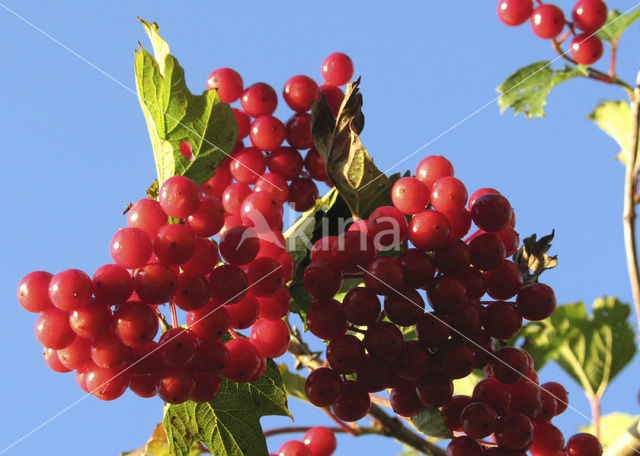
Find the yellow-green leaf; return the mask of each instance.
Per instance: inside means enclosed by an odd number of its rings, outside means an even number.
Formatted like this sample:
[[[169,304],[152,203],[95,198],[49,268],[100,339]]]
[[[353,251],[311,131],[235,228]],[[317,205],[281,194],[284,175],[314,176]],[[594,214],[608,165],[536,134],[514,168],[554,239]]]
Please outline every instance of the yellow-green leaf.
[[[616,159],[620,160],[625,166],[628,162],[629,154],[632,148],[631,141],[631,134],[632,126],[631,111],[629,105],[626,101],[605,101],[599,104],[589,116],[598,126],[616,141],[620,148],[620,152],[616,155]]]

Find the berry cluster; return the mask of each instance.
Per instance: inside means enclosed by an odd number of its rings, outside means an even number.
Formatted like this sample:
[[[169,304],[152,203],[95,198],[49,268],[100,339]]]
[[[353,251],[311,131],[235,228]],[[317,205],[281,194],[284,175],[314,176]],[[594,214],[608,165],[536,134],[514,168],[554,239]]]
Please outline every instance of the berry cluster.
[[[578,64],[591,65],[600,59],[603,53],[603,43],[596,33],[606,22],[608,10],[606,4],[601,0],[579,0],[575,3],[572,14],[572,22],[567,21],[562,10],[554,4],[540,4],[535,10],[533,0],[500,0],[497,9],[498,18],[505,24],[509,26],[517,26],[529,20],[534,34],[543,39],[557,39],[567,25],[573,38],[570,44],[570,55]],[[576,29],[582,31],[577,34]]]
[[[537,322],[550,316],[557,305],[553,289],[542,283],[523,284],[523,274],[517,265],[506,258],[515,252],[520,241],[514,229],[515,217],[509,201],[495,189],[483,188],[468,196],[464,184],[454,176],[453,165],[441,156],[428,156],[419,163],[414,177],[402,177],[392,187],[393,206],[378,207],[367,219],[352,224],[348,230],[336,237],[323,237],[311,248],[311,261],[304,273],[305,290],[316,299],[310,304],[305,322],[312,333],[328,342],[326,352],[327,365],[314,370],[306,380],[305,391],[310,402],[319,407],[331,406],[334,414],[345,422],[362,419],[370,409],[370,394],[390,388],[389,401],[396,414],[410,418],[426,407],[441,407],[449,429],[467,434],[450,442],[448,456],[483,455],[483,439],[492,435],[497,445],[490,455],[530,450],[534,456],[562,454],[565,438],[549,421],[568,407],[566,390],[556,382],[539,386],[531,357],[524,350],[504,346],[504,342],[518,334],[524,319]],[[476,387],[472,396],[453,396],[453,380],[463,378],[477,368],[484,368],[485,378]],[[362,276],[364,284],[347,292],[341,303],[335,299],[345,277]],[[570,455],[591,456],[599,453],[580,450]],[[463,241],[473,222],[479,229]],[[424,291],[431,310],[425,313]],[[589,437],[575,437],[571,442],[584,441]],[[491,300],[481,300],[486,293]]]
[[[332,430],[322,426],[317,426],[309,429],[303,436],[302,441],[292,440],[285,442],[278,450],[277,455],[271,454],[271,456],[331,456],[335,451],[337,447],[337,440]]]
[[[250,209],[242,202],[251,192],[250,184],[255,192],[267,192],[280,204],[287,202],[295,211],[302,212],[313,207],[319,193],[315,181],[324,182],[331,187],[325,164],[314,145],[311,133],[311,118],[309,111],[322,93],[336,116],[345,94],[339,86],[346,84],[353,75],[353,64],[350,58],[342,53],[332,53],[322,62],[321,75],[325,83],[319,86],[312,78],[304,75],[293,76],[284,85],[282,98],[295,113],[284,123],[273,115],[278,103],[276,91],[268,84],[259,82],[244,89],[242,77],[233,69],[223,68],[212,71],[207,81],[207,89],[217,89],[222,102],[233,103],[240,99],[240,108],[232,108],[238,124],[238,138],[232,154],[202,188],[207,195],[220,198],[227,213],[226,227],[237,225],[245,211]],[[246,147],[243,141],[248,135],[251,145]],[[300,150],[308,150],[303,160]],[[185,147],[185,156],[190,159],[190,153]],[[289,145],[283,145],[285,139]]]
[[[282,318],[288,314],[291,296],[284,284],[293,274],[293,261],[275,235],[281,233],[268,228],[282,223],[282,205],[276,206],[269,193],[251,192],[243,204],[249,207],[242,220],[219,235],[219,246],[210,238],[222,232],[226,213],[219,199],[205,195],[196,183],[183,176],[173,176],[160,186],[158,200],[141,199],[128,210],[128,226],[115,232],[110,247],[113,263],[99,267],[91,277],[76,268],[53,274],[41,271],[30,272],[18,285],[18,301],[26,310],[39,314],[35,330],[37,340],[44,346],[44,359],[55,372],[76,371],[76,379],[81,388],[103,400],[114,400],[129,388],[141,397],[159,396],[168,403],[180,403],[189,399],[198,402],[210,401],[219,393],[222,375],[235,382],[255,381],[265,373],[266,359],[281,356],[288,348],[289,328]],[[170,302],[173,327],[167,327],[156,342],[160,322],[165,321],[157,306]],[[231,330],[252,327],[248,338],[238,336],[223,343],[221,339]],[[179,327],[175,305],[186,312],[187,328]],[[266,226],[257,222],[266,220],[272,222]]]

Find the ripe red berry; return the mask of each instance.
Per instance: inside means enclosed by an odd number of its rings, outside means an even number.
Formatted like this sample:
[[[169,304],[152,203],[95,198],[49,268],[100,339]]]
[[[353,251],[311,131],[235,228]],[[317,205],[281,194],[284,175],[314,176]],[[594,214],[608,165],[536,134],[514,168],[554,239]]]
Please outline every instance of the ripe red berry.
[[[516,307],[523,317],[532,321],[540,321],[550,316],[553,312],[556,306],[556,298],[552,288],[545,284],[541,283],[532,283],[519,291],[516,301]]]
[[[51,279],[53,275],[44,271],[34,271],[24,276],[19,283],[17,295],[19,304],[26,310],[33,313],[39,313],[46,310],[53,309],[54,305],[49,296],[49,287]]]
[[[309,449],[311,453],[311,456],[331,456],[335,451],[337,447],[337,441],[333,432],[328,428],[321,426],[315,426],[308,430],[302,437],[302,441]]]
[[[99,399],[107,401],[113,400],[121,396],[126,390],[129,385],[129,378],[130,374],[124,370],[116,368],[106,368],[93,365],[86,369],[85,378],[87,389],[95,396]]]
[[[455,175],[454,174],[454,169],[452,164],[445,158],[441,156],[433,155],[424,158],[418,165],[414,176],[425,184],[430,194],[434,183],[441,178]]]
[[[507,199],[502,195],[495,193],[489,193],[478,197],[471,208],[471,213],[473,221],[479,228],[487,232],[497,232],[507,226],[512,216],[512,208]]]
[[[240,214],[243,224],[247,226],[255,227],[256,231],[260,233],[278,229],[282,223],[283,211],[282,203],[272,194],[268,192],[256,192],[254,191],[246,197],[242,203],[240,210]]]
[[[102,301],[94,299],[86,306],[72,311],[69,315],[69,323],[72,330],[79,336],[90,338],[96,337],[105,332],[110,327],[111,323],[112,313],[109,306]]]
[[[541,389],[543,390],[543,395],[545,391],[546,392],[556,399],[557,405],[555,415],[558,415],[562,413],[567,409],[569,402],[568,392],[566,390],[562,385],[556,382],[548,382],[541,385]]]
[[[265,173],[260,175],[256,181],[254,187],[254,192],[267,192],[276,198],[279,202],[283,204],[288,201],[289,195],[289,190],[287,180],[280,175],[275,173]]]
[[[450,228],[447,218],[442,214],[433,210],[427,210],[414,215],[408,226],[408,237],[415,247],[425,250],[434,250],[439,247],[449,238]]]
[[[354,73],[353,62],[349,56],[340,52],[334,52],[325,58],[321,67],[321,75],[324,81],[328,84],[339,86],[345,84],[350,81]]]
[[[473,390],[472,397],[473,401],[485,403],[492,407],[499,416],[504,415],[509,409],[511,402],[511,395],[508,386],[493,378],[486,378],[476,384]]]
[[[374,323],[380,315],[381,307],[379,299],[374,291],[367,287],[356,287],[348,292],[343,299],[342,304],[347,320],[356,325],[370,325]]]
[[[171,217],[181,218],[185,218],[194,213],[199,209],[202,202],[202,192],[199,186],[193,181],[186,177],[177,175],[169,178],[160,186],[158,198],[161,207],[165,213]]]
[[[335,118],[337,116],[340,108],[345,95],[343,91],[339,87],[325,83],[320,86],[319,91],[325,96],[328,105],[332,112]]]
[[[146,232],[150,239],[154,237],[160,227],[167,223],[167,216],[161,207],[159,202],[148,198],[144,198],[133,204],[127,213],[128,226],[134,228],[139,228]]]
[[[286,141],[293,147],[300,150],[305,150],[310,148],[314,145],[311,133],[311,116],[306,113],[296,113],[288,119],[285,125],[286,131]]]
[[[332,369],[325,367],[321,367],[310,373],[305,382],[305,393],[310,402],[317,407],[324,407],[332,405],[339,397],[342,387],[342,382],[338,373]]]
[[[370,262],[365,271],[364,278],[366,286],[379,295],[389,295],[404,288],[404,276],[402,267],[397,259],[382,256],[376,258]]]
[[[194,376],[190,369],[182,367],[164,367],[158,375],[156,383],[158,396],[164,401],[171,404],[179,404],[188,400],[195,388],[195,383]]]
[[[605,24],[607,17],[607,7],[603,0],[578,0],[575,4],[573,9],[572,16],[575,26],[586,32],[593,33],[600,29]]]
[[[492,358],[491,365],[493,373],[496,379],[505,384],[514,384],[520,381],[530,373],[532,367],[529,363],[529,360],[522,350],[512,347],[504,347],[495,353],[495,358]]]
[[[71,344],[57,351],[58,357],[61,363],[68,369],[80,369],[90,361],[90,357],[91,339],[77,336]]]
[[[326,357],[330,367],[341,374],[350,374],[355,372],[365,358],[365,348],[362,342],[356,337],[352,335],[344,334],[331,340],[326,350]]]
[[[260,246],[260,242],[255,229],[243,226],[237,226],[227,231],[220,239],[219,249],[222,256],[227,262],[238,265],[248,264],[257,256]]]
[[[303,164],[303,159],[299,151],[293,148],[294,147],[283,146],[270,153],[267,159],[267,165],[270,171],[274,173],[279,174],[287,180],[291,180],[297,177],[302,170]]]
[[[579,433],[574,435],[567,441],[566,450],[568,456],[601,456],[603,451],[600,443],[596,437],[590,434],[584,433]]]
[[[198,310],[187,312],[187,324],[189,328],[199,339],[206,340],[216,340],[222,338],[228,331],[230,322],[229,315],[225,308],[214,302]]]
[[[375,209],[370,215],[367,222],[367,234],[373,242],[377,249],[397,246],[407,237],[408,227],[407,221],[405,215],[399,210],[392,206],[382,206]]]
[[[235,152],[229,164],[229,169],[231,174],[236,180],[245,184],[253,184],[266,169],[266,160],[260,146],[254,147],[247,147]],[[263,116],[256,120],[254,123],[265,117]]]
[[[495,434],[495,438],[498,445],[507,449],[514,450],[526,449],[532,444],[534,435],[534,428],[530,419],[521,413],[511,412],[499,418]]]
[[[238,99],[242,93],[243,89],[243,80],[239,73],[230,68],[220,68],[213,71],[207,78],[207,90],[217,89],[220,100],[224,103],[232,103]]]
[[[260,356],[264,358],[276,358],[282,355],[286,352],[289,345],[290,335],[288,325],[282,320],[274,320],[258,319],[251,329],[250,335],[250,339],[257,349]]]
[[[545,39],[549,39],[557,37],[562,31],[565,25],[565,18],[561,9],[553,4],[543,4],[539,6],[532,12],[530,21],[532,30],[538,37]]]
[[[80,307],[84,307],[90,302],[93,290],[93,285],[91,279],[86,273],[77,269],[69,269],[53,275],[49,283],[49,297],[52,303],[58,308],[68,312]]]
[[[404,338],[399,328],[390,322],[382,321],[369,326],[365,334],[364,343],[367,350],[370,355],[378,359],[385,361],[391,361],[401,354],[405,344]]]
[[[40,314],[36,322],[35,329],[35,335],[38,342],[47,348],[58,349],[64,348],[72,343],[76,336],[69,324],[69,317],[68,313],[55,308],[44,311]]]
[[[475,440],[470,437],[464,436],[453,438],[447,447],[446,456],[482,456],[483,454],[482,448]]]
[[[522,316],[518,310],[511,303],[503,301],[496,301],[491,303],[484,308],[482,314],[482,321],[484,329],[490,336],[500,340],[507,340],[515,336],[522,326]]]
[[[61,362],[58,356],[57,350],[49,348],[43,348],[43,356],[46,363],[52,370],[59,373],[63,373],[70,372],[72,369],[65,367]]]
[[[306,154],[304,162],[304,166],[307,171],[311,177],[315,180],[320,181],[325,181],[329,179],[327,172],[326,164],[315,147],[311,147]]]
[[[530,17],[533,10],[533,0],[501,0],[498,2],[497,13],[500,21],[509,26],[517,26],[527,21]]]
[[[473,266],[481,270],[486,271],[494,270],[500,266],[505,258],[506,254],[504,243],[498,235],[494,233],[482,233],[474,238],[469,243],[470,261]]]
[[[260,82],[252,85],[245,89],[241,96],[240,100],[242,108],[246,113],[252,117],[256,118],[262,115],[272,115],[277,106],[277,94],[271,86],[265,83]]]
[[[514,296],[520,291],[523,284],[523,278],[522,273],[517,265],[513,262],[505,259],[501,265],[495,269],[484,273],[484,277],[487,288],[487,292],[492,298],[504,300],[509,299]]]
[[[124,268],[115,264],[109,264],[99,267],[92,276],[93,292],[96,297],[112,305],[119,304],[127,300],[133,291],[133,280],[130,273]]]
[[[310,304],[306,316],[306,322],[310,332],[317,337],[326,340],[330,340],[343,334],[347,331],[348,325],[345,314],[339,302],[332,299],[317,299]]]
[[[402,289],[385,297],[384,304],[384,310],[390,321],[400,326],[410,326],[415,324],[419,318],[424,312],[425,304],[421,296],[416,290],[410,289]]]
[[[396,208],[406,214],[415,214],[424,210],[429,201],[430,195],[426,186],[419,180],[413,177],[402,177],[393,185],[391,196],[393,204]]]
[[[233,108],[232,109],[235,117],[238,124],[238,135],[237,139],[241,140],[246,137],[249,133],[250,127],[250,117],[243,111],[239,109]]]
[[[361,383],[353,380],[346,380],[343,384],[341,390],[340,395],[332,407],[333,413],[340,419],[344,421],[353,422],[363,418],[369,411],[371,404],[369,394]]]
[[[591,32],[585,32],[574,37],[571,42],[570,47],[570,52],[571,56],[578,64],[587,65],[591,65],[600,59],[604,50],[603,44],[600,38],[594,35],[591,35]]]
[[[565,445],[565,440],[561,431],[556,427],[550,423],[535,424],[534,431],[534,438],[533,443],[529,451],[535,456],[555,455],[561,453]]]
[[[396,414],[405,417],[409,417],[417,415],[424,407],[418,398],[413,384],[409,382],[402,382],[390,390],[389,395],[389,401],[392,408]]]
[[[314,207],[319,194],[318,188],[311,178],[303,176],[293,179],[289,186],[289,199],[288,197],[289,206],[294,210],[298,212],[304,212]]]
[[[442,213],[451,212],[455,212],[461,210],[465,207],[468,198],[468,194],[465,186],[461,181],[454,177],[443,177],[434,182],[431,190],[430,201],[434,209]]]
[[[225,343],[229,353],[229,360],[227,365],[223,371],[223,375],[233,382],[246,382],[260,369],[261,361],[257,350],[254,344],[247,339],[232,339]]]
[[[250,130],[250,136],[252,145],[257,148],[264,151],[272,151],[280,147],[286,136],[286,132],[284,124],[278,119],[271,115],[261,115],[252,122]],[[261,171],[257,174],[261,174],[266,166],[266,162],[261,161]],[[233,168],[231,170],[233,176]]]
[[[429,347],[435,347],[441,345],[449,338],[450,332],[450,325],[441,317],[432,312],[429,312],[422,315],[418,320],[416,324],[416,331],[418,340]]]
[[[479,402],[473,402],[464,408],[461,414],[462,429],[470,437],[476,439],[481,439],[493,433],[496,426],[498,417],[495,411],[487,404]]]
[[[294,440],[290,440],[281,445],[278,451],[276,456],[312,456],[310,449],[303,443],[299,441]]]
[[[421,402],[428,407],[439,407],[444,405],[450,401],[453,394],[453,384],[450,378],[445,374],[438,371],[429,372],[416,382],[416,391]]]
[[[247,265],[247,277],[249,282],[251,293],[256,296],[271,296],[280,288],[284,285],[284,273],[282,265],[276,260],[268,257],[259,257]]]
[[[340,289],[342,285],[342,276],[340,271],[323,262],[313,262],[305,268],[303,276],[304,286],[306,291],[315,298],[332,298]]]
[[[233,180],[226,162],[215,169],[215,173],[208,181],[201,185],[201,189],[206,195],[217,198],[221,198],[224,190]]]
[[[135,347],[144,345],[153,340],[158,330],[158,320],[155,312],[151,306],[142,302],[136,301],[129,301],[118,306],[113,314],[114,330],[119,339],[126,345],[130,347]]]
[[[296,112],[305,112],[310,110],[312,103],[317,101],[319,94],[318,86],[316,82],[308,76],[302,75],[292,76],[285,84],[283,91],[283,98],[289,107]]]

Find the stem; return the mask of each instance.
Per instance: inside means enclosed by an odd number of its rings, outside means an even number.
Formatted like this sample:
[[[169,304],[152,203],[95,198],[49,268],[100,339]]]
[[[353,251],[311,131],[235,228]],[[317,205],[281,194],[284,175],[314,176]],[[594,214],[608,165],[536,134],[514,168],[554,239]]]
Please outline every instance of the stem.
[[[615,38],[612,42],[611,47],[611,59],[610,63],[609,76],[612,79],[616,78],[615,77],[616,71],[617,51],[619,38]]]
[[[639,137],[638,132],[640,125],[640,73],[638,73],[637,85],[633,92],[631,99],[631,128],[630,149],[626,167],[624,190],[624,205],[623,220],[625,247],[630,281],[633,299],[640,330],[640,271],[638,265],[638,255],[636,242],[635,223],[636,218],[635,205],[635,192],[636,188],[638,167],[637,158]],[[640,332],[638,336],[640,339]]]
[[[156,314],[159,321],[164,330],[166,330],[170,328],[172,326],[167,322],[166,318],[156,306]]]
[[[305,432],[311,429],[313,426],[293,426],[291,427],[287,427],[277,428],[269,430],[264,431],[263,434],[267,437],[280,434]],[[365,427],[360,429],[360,435],[377,434],[377,430],[369,427]],[[337,433],[344,433],[346,432],[343,428],[339,427],[328,427],[332,432]]]
[[[592,396],[588,397],[591,407],[592,421],[594,425],[595,431],[595,435],[598,440],[600,440],[601,435],[600,420],[601,422],[600,405],[600,396],[596,395],[597,396]]]
[[[372,393],[369,394],[371,402],[387,408],[392,408],[389,399],[384,398],[380,396],[379,396]]]
[[[232,338],[237,339],[245,339],[246,337],[245,335],[241,334],[230,328],[228,330]]]
[[[323,409],[328,416],[335,422],[336,422],[343,431],[344,432],[354,436],[360,435],[360,427],[354,424],[354,428],[341,420],[336,416],[328,409]]]
[[[178,328],[179,326],[178,322],[177,315],[176,307],[173,301],[170,301],[169,305],[170,307],[171,315],[172,327],[174,328]]]
[[[380,429],[379,433],[393,437],[397,440],[408,445],[429,456],[446,456],[445,450],[426,440],[406,427],[399,418],[390,416],[381,408],[373,403],[368,414],[375,419]]]

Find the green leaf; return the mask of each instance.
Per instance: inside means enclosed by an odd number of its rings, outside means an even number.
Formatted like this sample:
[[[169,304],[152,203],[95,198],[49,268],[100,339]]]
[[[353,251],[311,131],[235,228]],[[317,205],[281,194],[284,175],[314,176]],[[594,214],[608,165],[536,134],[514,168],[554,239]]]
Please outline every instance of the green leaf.
[[[141,447],[135,450],[127,452],[122,452],[120,456],[171,456],[166,434],[162,423],[160,423],[155,427],[154,431],[148,441]],[[198,441],[191,446],[188,456],[198,456],[209,453]]]
[[[618,412],[614,412],[609,414],[602,416],[600,422],[601,429],[605,429],[610,432],[601,432],[600,441],[604,449],[605,449],[620,436],[625,433],[632,426],[638,421],[638,417],[623,413]],[[595,425],[592,423],[578,428],[582,432],[590,433],[595,435]]]
[[[640,18],[640,9],[636,9],[628,14],[623,14],[617,10],[610,10],[608,16],[607,20],[602,28],[598,31],[597,36],[606,41],[611,42],[618,39],[627,28],[635,21]]]
[[[285,364],[279,364],[278,368],[283,380],[285,389],[289,397],[293,397],[306,402],[309,402],[304,389],[306,378],[300,374],[292,373]]]
[[[575,77],[587,76],[586,66],[571,67],[567,66],[560,70],[555,70],[550,67],[551,61],[540,61],[521,68],[505,80],[496,90],[501,94],[498,101],[502,113],[509,108],[513,108],[515,114],[524,113],[528,118],[545,116],[543,107],[546,103],[546,98],[554,87],[562,82]]]
[[[198,404],[191,401],[178,405],[166,405],[163,423],[169,442],[172,453],[178,456],[185,456],[189,454],[189,449],[194,442],[200,442],[217,456],[262,456],[268,453],[265,439],[259,420],[262,416],[269,415],[291,416],[287,407],[287,397],[282,378],[277,366],[272,360],[268,360],[267,371],[261,379],[252,383],[234,383],[222,376],[222,388],[218,396],[210,403]]]
[[[411,422],[420,432],[429,436],[441,438],[452,438],[453,434],[444,423],[444,415],[436,408],[425,407],[421,412],[411,418]]]
[[[216,90],[209,90],[200,95],[193,95],[186,86],[184,71],[175,58],[169,52],[169,45],[158,35],[159,25],[140,20],[151,41],[154,53],[154,57],[141,46],[135,53],[135,68],[138,97],[147,123],[156,162],[159,185],[173,175],[184,175],[201,184],[214,175],[215,170],[230,153],[236,141],[237,133],[237,125],[234,114],[228,105],[221,102]],[[180,142],[189,142],[194,159],[189,161],[180,152]]]
[[[284,232],[287,249],[294,261],[296,268],[289,288],[292,298],[292,311],[299,314],[304,321],[306,310],[313,299],[306,291],[303,282],[304,269],[309,263],[309,250],[317,240],[324,236],[335,235],[345,231],[347,227],[353,220],[347,206],[334,187],[317,201],[315,207],[302,214],[296,222]]]
[[[580,302],[557,307],[550,318],[542,322],[529,323],[522,333],[526,343],[522,346],[534,357],[534,363],[538,369],[548,360],[553,359],[575,380],[579,383],[589,397],[601,397],[609,384],[616,376],[632,359],[636,350],[634,332],[627,320],[630,314],[630,307],[613,297],[603,297],[594,302],[592,315],[588,316],[584,303]]]
[[[313,108],[311,121],[314,144],[326,164],[329,177],[355,217],[366,218],[378,206],[390,204],[390,190],[394,181],[382,173],[375,165],[371,157],[360,140],[360,134],[364,126],[364,116],[362,112],[362,95],[359,90],[359,79],[349,84],[337,118],[334,117],[323,95]]]
[[[615,140],[620,147],[621,151],[616,155],[616,159],[620,160],[625,166],[628,162],[629,154],[632,148],[631,141],[631,134],[632,126],[631,111],[629,105],[626,101],[604,101],[595,108],[595,109],[588,117],[595,122],[598,126]]]
[[[473,392],[474,386],[484,378],[483,371],[479,369],[472,371],[467,377],[460,379],[453,380],[454,388],[454,394],[459,395],[464,395],[471,396]]]

